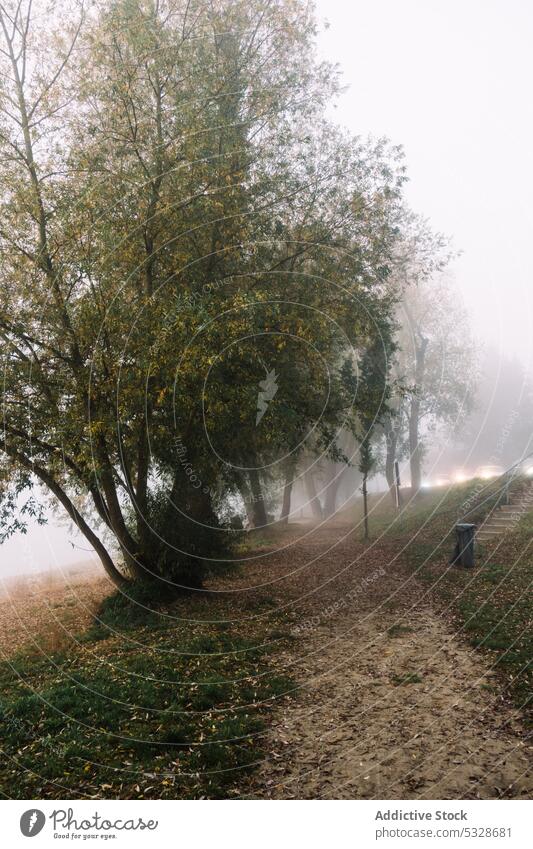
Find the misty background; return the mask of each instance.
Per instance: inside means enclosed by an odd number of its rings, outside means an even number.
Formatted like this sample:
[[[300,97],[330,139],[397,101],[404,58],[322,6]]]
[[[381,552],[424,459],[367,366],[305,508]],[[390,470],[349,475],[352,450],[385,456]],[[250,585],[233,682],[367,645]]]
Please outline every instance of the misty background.
[[[511,414],[514,432],[501,451],[501,464],[508,466],[527,450],[532,410],[529,382],[532,359],[531,251],[533,174],[529,166],[533,126],[533,106],[531,101],[533,9],[528,1],[461,0],[375,0],[348,4],[345,0],[317,0],[317,12],[324,25],[319,37],[320,54],[341,67],[346,88],[334,109],[334,119],[359,135],[385,136],[404,147],[409,178],[404,195],[412,208],[428,217],[433,228],[451,236],[460,255],[452,264],[452,276],[479,345],[480,378],[477,407],[459,438],[437,439],[426,459],[426,474],[431,477],[466,462],[471,470],[488,461]],[[70,527],[52,518],[46,527],[30,526],[26,536],[15,536],[0,547],[0,577],[60,567],[91,558],[85,540]]]

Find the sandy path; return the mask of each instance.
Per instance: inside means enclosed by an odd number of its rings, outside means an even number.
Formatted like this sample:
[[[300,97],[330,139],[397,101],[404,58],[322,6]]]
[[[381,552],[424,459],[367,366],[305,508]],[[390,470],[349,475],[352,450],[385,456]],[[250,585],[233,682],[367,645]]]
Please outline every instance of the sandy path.
[[[288,550],[279,546],[246,577],[249,582],[265,582],[281,607],[294,602],[292,617],[295,641],[278,662],[281,671],[290,674],[299,687],[294,699],[278,710],[266,747],[269,754],[251,781],[250,796],[276,798],[520,798],[533,795],[532,750],[519,715],[501,698],[501,686],[490,667],[490,656],[474,650],[431,606],[430,591],[397,563],[395,541],[382,540],[365,547],[341,526],[329,523],[302,537],[303,528],[293,530],[295,544]]]
[[[387,632],[392,617],[371,613],[361,621],[360,611],[352,611],[318,627],[303,640],[297,678],[302,688],[299,699],[277,721],[270,738],[270,753],[254,780],[253,795],[274,798],[466,798],[525,797],[533,792],[528,748],[525,744],[519,718],[500,704],[490,683],[492,677],[480,654],[458,642],[432,610],[426,607],[410,615],[409,630]],[[417,676],[412,683],[396,683],[407,675]]]

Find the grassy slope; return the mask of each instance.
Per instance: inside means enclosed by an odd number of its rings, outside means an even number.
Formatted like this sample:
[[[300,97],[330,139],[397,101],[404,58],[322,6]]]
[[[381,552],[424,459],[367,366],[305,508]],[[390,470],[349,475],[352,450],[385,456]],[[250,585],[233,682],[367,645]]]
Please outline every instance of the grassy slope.
[[[407,508],[405,517],[392,545],[408,544],[402,559],[403,565],[431,587],[432,594],[443,610],[451,614],[458,629],[473,645],[487,653],[491,663],[499,673],[499,679],[506,695],[530,717],[532,701],[533,669],[533,607],[531,589],[533,574],[533,513],[526,513],[513,531],[488,544],[476,546],[476,567],[469,570],[448,565],[454,545],[453,525],[462,519],[462,506],[480,486],[476,482],[454,487],[445,493],[433,492],[422,497],[419,502]],[[489,487],[473,504],[489,495],[489,501],[468,515],[468,521],[479,522],[496,501],[491,496],[494,487]],[[518,490],[524,486],[524,481],[518,480],[513,485]]]

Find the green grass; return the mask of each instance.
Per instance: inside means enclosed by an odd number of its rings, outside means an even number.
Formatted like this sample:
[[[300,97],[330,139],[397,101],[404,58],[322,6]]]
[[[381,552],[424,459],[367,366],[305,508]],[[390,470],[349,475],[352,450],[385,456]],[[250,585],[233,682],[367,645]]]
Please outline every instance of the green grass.
[[[419,674],[415,673],[410,673],[403,675],[393,675],[391,680],[396,686],[400,686],[414,684],[422,683],[423,679]]]
[[[396,638],[408,633],[412,633],[413,629],[411,627],[398,624],[391,626],[387,631],[387,635],[391,638]]]
[[[369,496],[369,523],[371,541],[384,536],[388,539],[396,538],[401,539],[417,532],[436,516],[446,514],[453,522],[458,521],[463,511],[463,505],[470,506],[470,499],[475,506],[477,491],[481,492],[480,498],[486,498],[497,485],[492,482],[482,482],[478,480],[473,480],[455,486],[424,489],[419,492],[416,498],[412,498],[408,489],[402,493],[402,508],[399,512],[393,505],[392,498],[388,492]],[[339,518],[347,520],[359,528],[359,536],[362,540],[363,526],[362,499],[358,499],[356,503],[339,513]]]
[[[0,786],[5,795],[15,798],[224,798],[234,796],[247,773],[261,757],[265,716],[271,707],[291,691],[291,681],[276,673],[272,663],[276,650],[283,645],[283,630],[277,621],[275,639],[267,628],[235,627],[183,620],[222,618],[224,605],[197,599],[184,600],[173,607],[177,620],[161,617],[158,612],[136,609],[114,596],[103,604],[98,623],[84,635],[81,644],[50,657],[22,655],[0,665],[0,710],[3,757],[0,769]]]

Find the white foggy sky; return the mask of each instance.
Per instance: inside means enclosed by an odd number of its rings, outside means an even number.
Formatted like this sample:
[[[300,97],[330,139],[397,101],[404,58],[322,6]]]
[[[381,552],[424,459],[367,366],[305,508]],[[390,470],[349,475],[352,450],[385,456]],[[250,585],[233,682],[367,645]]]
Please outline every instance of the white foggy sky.
[[[502,352],[519,355],[527,366],[532,350],[531,248],[533,188],[533,101],[531,88],[533,79],[533,2],[526,0],[317,0],[318,17],[329,21],[331,27],[320,35],[319,47],[324,56],[341,64],[348,89],[333,116],[357,134],[385,135],[404,146],[410,179],[405,192],[413,209],[429,217],[434,227],[452,237],[464,254],[455,264],[456,280],[470,310],[477,336],[500,345]],[[0,576],[43,569],[90,557],[69,545],[72,534],[54,524],[32,530],[25,538],[18,536],[0,548]],[[87,545],[78,537],[78,545]]]
[[[0,595],[2,588],[2,578],[51,570],[60,569],[71,564],[83,561],[98,563],[96,555],[90,551],[88,543],[80,533],[66,523],[59,523],[53,515],[49,515],[49,522],[45,525],[40,526],[35,522],[29,520],[27,534],[16,533],[0,547]]]
[[[520,356],[526,365],[532,353],[532,289],[533,117],[533,2],[527,0],[317,0],[318,17],[329,22],[331,27],[320,35],[320,53],[340,64],[348,88],[334,113],[338,121],[359,135],[384,135],[404,146],[410,181],[406,188],[406,198],[415,211],[427,216],[436,229],[454,237],[454,246],[464,252],[455,265],[455,278],[470,311],[476,335],[496,343],[504,351]]]

